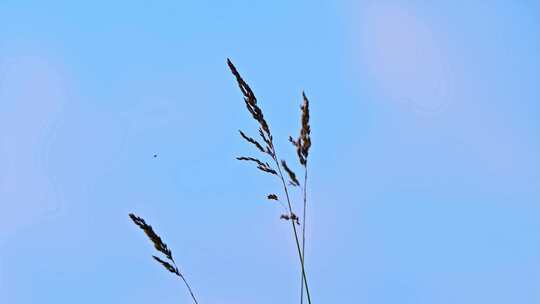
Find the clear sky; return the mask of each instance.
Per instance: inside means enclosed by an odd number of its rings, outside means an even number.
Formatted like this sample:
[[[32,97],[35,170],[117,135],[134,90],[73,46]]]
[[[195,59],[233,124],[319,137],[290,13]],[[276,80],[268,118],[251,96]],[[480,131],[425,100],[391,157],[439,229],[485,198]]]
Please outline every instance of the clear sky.
[[[295,157],[286,137],[297,134],[302,89],[311,98],[312,128],[311,176],[307,268],[314,303],[425,304],[540,303],[540,5],[535,1],[148,1],[0,1],[0,304],[50,303],[190,303],[184,287],[151,260],[152,246],[126,216],[131,211],[145,218],[168,243],[203,304],[298,303],[299,273],[289,225],[279,219],[281,209],[264,198],[270,192],[279,192],[278,181],[233,158],[257,153],[238,137],[238,128],[256,136],[256,125],[246,112],[240,93],[224,62],[230,56],[256,93],[283,154],[292,164]]]

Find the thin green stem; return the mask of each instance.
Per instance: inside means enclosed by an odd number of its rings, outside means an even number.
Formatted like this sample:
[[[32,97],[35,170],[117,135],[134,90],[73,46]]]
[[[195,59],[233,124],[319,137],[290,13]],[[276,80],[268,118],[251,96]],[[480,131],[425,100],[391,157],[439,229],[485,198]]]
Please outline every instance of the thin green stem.
[[[176,274],[182,279],[188,290],[195,304],[198,304],[198,302],[189,284],[183,274],[179,271],[174,259],[171,258],[172,263],[173,261],[174,266],[176,269]]]
[[[187,281],[183,275],[180,275],[180,276],[184,282],[195,304],[198,304],[198,302],[190,286]]]
[[[307,200],[307,175],[308,177],[307,161],[304,167],[304,174],[303,195],[303,205],[302,226],[302,251],[303,263],[305,263],[305,247],[306,237],[305,237],[307,217],[306,218]],[[302,273],[301,280],[301,294],[300,303],[303,304],[304,286],[302,283],[303,274]]]
[[[311,304],[310,294],[307,281],[307,277],[304,266],[304,261],[301,249],[297,230],[295,225],[295,221],[291,219],[290,221],[292,226],[293,232],[300,261],[302,273],[304,284],[306,288],[306,292],[308,303]],[[281,167],[277,159],[277,156],[273,147],[272,149],[273,154],[272,156],[276,164],[278,170],[279,176],[282,182],[288,205],[289,209],[290,215],[294,214],[288,191],[285,180],[282,173]]]

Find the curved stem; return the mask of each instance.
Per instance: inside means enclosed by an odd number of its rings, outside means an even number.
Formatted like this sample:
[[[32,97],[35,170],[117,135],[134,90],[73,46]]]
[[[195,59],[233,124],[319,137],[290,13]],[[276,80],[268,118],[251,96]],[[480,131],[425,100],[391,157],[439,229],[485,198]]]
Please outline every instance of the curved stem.
[[[197,300],[190,286],[187,281],[183,275],[180,275],[180,276],[184,282],[195,304],[198,304]]]
[[[195,304],[198,304],[198,302],[190,286],[182,273],[179,271],[177,266],[173,258],[171,258],[172,264],[173,262],[175,269],[176,267],[176,274],[182,279],[188,290]]]

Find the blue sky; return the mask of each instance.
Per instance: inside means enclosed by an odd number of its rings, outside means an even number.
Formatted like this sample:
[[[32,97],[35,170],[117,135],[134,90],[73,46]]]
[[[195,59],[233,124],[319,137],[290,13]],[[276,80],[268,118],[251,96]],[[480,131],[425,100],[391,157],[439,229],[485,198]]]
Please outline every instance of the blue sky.
[[[265,200],[266,193],[279,191],[278,182],[235,160],[234,156],[256,154],[236,133],[239,128],[255,136],[256,126],[245,110],[240,93],[224,62],[230,56],[256,93],[284,156],[292,161],[295,155],[285,138],[297,132],[302,89],[312,100],[311,202],[307,267],[314,303],[492,303],[540,303],[540,87],[540,6],[532,1],[436,1],[235,1],[95,1],[86,4],[72,1],[5,1],[0,2],[0,211],[0,303],[190,303],[184,287],[153,262],[151,245],[126,216],[131,211],[147,219],[168,243],[203,303],[294,303],[298,300],[299,275],[290,227],[279,220],[280,208]]]

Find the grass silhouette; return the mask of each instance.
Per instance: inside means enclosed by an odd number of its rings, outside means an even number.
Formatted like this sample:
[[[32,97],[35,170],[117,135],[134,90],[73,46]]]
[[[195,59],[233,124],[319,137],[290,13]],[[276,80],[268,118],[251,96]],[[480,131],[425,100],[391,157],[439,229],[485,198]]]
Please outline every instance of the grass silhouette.
[[[274,143],[274,139],[269,125],[266,120],[255,95],[249,86],[244,80],[231,60],[227,59],[227,64],[237,83],[243,95],[246,108],[258,125],[259,140],[249,136],[243,131],[239,131],[241,137],[255,148],[266,160],[261,160],[261,157],[243,156],[237,157],[237,160],[254,163],[261,172],[277,177],[285,197],[286,204],[285,206],[276,193],[267,194],[267,199],[278,201],[287,211],[279,217],[284,220],[290,222],[298,256],[301,280],[300,289],[300,303],[304,303],[304,293],[308,304],[312,303],[305,266],[306,224],[307,195],[308,159],[311,144],[309,116],[309,101],[304,92],[302,92],[303,101],[301,107],[300,133],[296,139],[289,135],[289,141],[296,150],[298,161],[304,170],[303,185],[298,179],[296,174],[284,159],[279,159]],[[182,279],[191,296],[194,303],[198,304],[197,298],[182,272],[178,268],[173,257],[172,252],[150,225],[142,218],[130,213],[129,217],[147,236],[153,244],[155,249],[165,257],[153,256],[154,260],[158,263],[167,271]],[[303,190],[302,219],[294,211],[294,205],[290,197],[290,187],[301,187]]]

